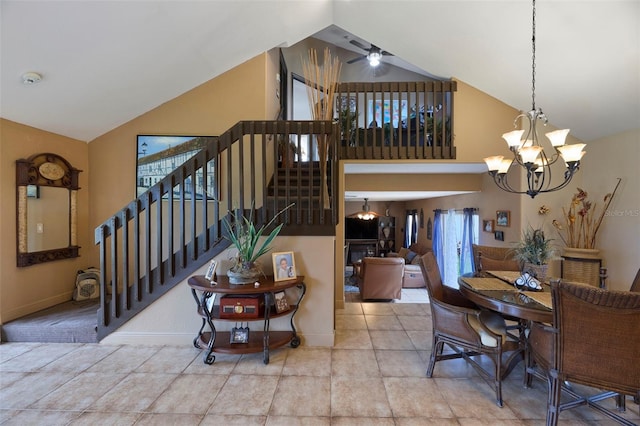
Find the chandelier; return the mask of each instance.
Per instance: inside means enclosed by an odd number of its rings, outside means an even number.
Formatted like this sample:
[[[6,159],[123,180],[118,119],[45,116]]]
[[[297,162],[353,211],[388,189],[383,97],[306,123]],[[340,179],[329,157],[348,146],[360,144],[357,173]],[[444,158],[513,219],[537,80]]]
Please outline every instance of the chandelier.
[[[362,211],[356,213],[352,215],[351,216],[351,217],[355,217],[359,219],[367,220],[371,220],[378,216],[379,216],[376,212],[372,212],[369,205],[368,204],[368,198],[364,198],[365,203],[362,207]]]
[[[527,113],[523,113],[517,116],[514,121],[514,127],[518,127],[518,119],[528,120],[528,129],[524,138],[525,130],[515,130],[502,135],[514,156],[509,160],[500,155],[488,157],[484,159],[488,167],[489,173],[498,187],[508,192],[520,194],[526,194],[533,198],[540,193],[552,192],[563,188],[568,185],[575,173],[579,168],[580,160],[584,154],[585,144],[564,144],[570,129],[557,130],[545,134],[554,150],[553,154],[547,155],[541,145],[536,128],[536,123],[539,119],[546,127],[548,120],[541,108],[536,108],[535,101],[535,58],[536,48],[535,44],[536,16],[535,0],[533,0],[532,27],[532,109]],[[508,181],[508,173],[510,169],[520,170],[517,165],[526,170],[527,190],[519,190],[513,187]],[[564,180],[555,186],[551,186],[552,174],[551,166],[561,157],[565,163]]]

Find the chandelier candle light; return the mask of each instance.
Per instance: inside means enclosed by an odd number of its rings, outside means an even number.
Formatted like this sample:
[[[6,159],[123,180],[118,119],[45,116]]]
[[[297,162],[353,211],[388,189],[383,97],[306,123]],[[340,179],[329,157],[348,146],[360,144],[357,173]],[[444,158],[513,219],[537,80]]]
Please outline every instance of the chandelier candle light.
[[[502,135],[513,154],[512,160],[500,155],[488,157],[484,159],[488,167],[489,173],[498,187],[508,192],[520,194],[526,194],[533,198],[539,193],[552,192],[563,188],[568,185],[576,171],[579,169],[580,161],[585,152],[583,150],[586,144],[564,144],[570,129],[557,130],[545,134],[555,151],[551,156],[546,154],[539,141],[535,123],[540,119],[546,127],[548,120],[541,108],[536,108],[535,101],[535,27],[536,17],[535,0],[533,0],[532,33],[532,108],[529,112],[518,115],[514,121],[515,128],[520,118],[527,119],[529,127],[524,137],[525,130],[515,130]],[[527,190],[519,190],[510,185],[508,181],[508,173],[514,163],[526,169]],[[555,186],[551,186],[552,171],[551,167],[560,157],[564,160],[566,167],[564,174],[564,181]]]

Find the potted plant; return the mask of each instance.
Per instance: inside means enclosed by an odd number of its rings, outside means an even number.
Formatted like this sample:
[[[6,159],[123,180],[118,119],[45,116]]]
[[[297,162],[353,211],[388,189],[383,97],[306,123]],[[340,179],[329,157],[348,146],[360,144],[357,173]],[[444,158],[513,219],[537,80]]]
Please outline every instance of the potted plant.
[[[551,239],[546,239],[543,229],[535,229],[530,226],[523,231],[521,240],[516,245],[513,249],[513,257],[521,263],[523,272],[526,271],[540,280],[545,280],[548,266],[548,262],[555,254]]]
[[[242,284],[253,283],[260,275],[264,275],[260,268],[256,263],[258,258],[269,251],[274,240],[281,230],[284,224],[280,223],[267,235],[262,243],[259,241],[266,229],[272,225],[278,216],[294,205],[294,202],[280,211],[267,223],[256,229],[253,219],[253,212],[248,218],[241,214],[237,211],[231,214],[231,219],[225,217],[222,222],[227,233],[226,237],[238,251],[234,263],[227,273],[230,284]]]

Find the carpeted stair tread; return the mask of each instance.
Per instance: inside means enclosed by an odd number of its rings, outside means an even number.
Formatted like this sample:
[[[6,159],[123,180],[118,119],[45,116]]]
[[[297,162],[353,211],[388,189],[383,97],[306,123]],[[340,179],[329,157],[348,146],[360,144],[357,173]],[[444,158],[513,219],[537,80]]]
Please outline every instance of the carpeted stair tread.
[[[7,323],[2,326],[2,341],[11,342],[41,342],[72,343],[97,343],[97,311],[99,304],[98,299],[83,301],[71,301],[53,306]]]

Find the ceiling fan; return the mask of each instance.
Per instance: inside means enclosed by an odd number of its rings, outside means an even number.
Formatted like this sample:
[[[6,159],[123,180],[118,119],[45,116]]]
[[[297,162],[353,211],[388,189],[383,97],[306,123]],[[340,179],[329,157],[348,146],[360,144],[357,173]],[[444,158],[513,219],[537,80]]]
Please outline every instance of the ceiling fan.
[[[394,56],[390,53],[382,50],[378,47],[372,44],[368,47],[357,41],[352,39],[353,40],[348,41],[355,46],[367,52],[367,54],[361,56],[346,62],[349,64],[351,64],[364,59],[368,60],[370,65],[375,67],[380,64],[380,59],[384,56]]]

